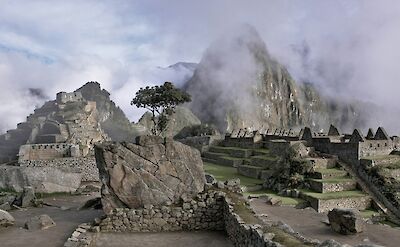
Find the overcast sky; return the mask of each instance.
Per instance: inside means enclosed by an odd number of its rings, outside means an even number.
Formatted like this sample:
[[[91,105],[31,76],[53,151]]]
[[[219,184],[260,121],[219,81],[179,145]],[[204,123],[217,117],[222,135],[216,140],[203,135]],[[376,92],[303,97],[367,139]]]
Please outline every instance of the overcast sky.
[[[241,23],[252,24],[264,39],[271,54],[288,67],[293,76],[298,80],[312,81],[326,93],[340,97],[368,100],[392,109],[399,104],[400,52],[400,1],[353,0],[314,1],[256,0],[249,1],[231,0],[205,0],[199,1],[177,0],[80,0],[59,1],[55,0],[0,0],[0,130],[15,127],[16,123],[21,121],[47,98],[54,99],[57,91],[72,91],[89,81],[98,81],[108,90],[116,103],[121,106],[131,120],[136,121],[141,113],[128,104],[139,87],[151,83],[161,83],[166,80],[179,80],[181,76],[156,68],[165,67],[179,61],[198,62],[202,54],[212,41]],[[30,90],[28,88],[41,89],[42,93]]]

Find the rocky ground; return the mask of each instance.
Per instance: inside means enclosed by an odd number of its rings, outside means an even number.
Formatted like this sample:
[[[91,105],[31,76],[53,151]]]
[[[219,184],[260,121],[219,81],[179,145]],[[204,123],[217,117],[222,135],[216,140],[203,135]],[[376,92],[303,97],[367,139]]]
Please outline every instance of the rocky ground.
[[[375,244],[389,247],[391,246],[395,247],[399,246],[400,240],[400,230],[386,225],[367,224],[366,229],[364,232],[355,235],[347,236],[333,232],[330,227],[323,222],[327,222],[327,215],[322,213],[318,213],[314,210],[310,208],[301,210],[290,206],[273,206],[267,205],[262,199],[255,199],[251,201],[251,205],[257,214],[261,214],[266,215],[265,219],[272,221],[281,221],[292,227],[295,231],[300,233],[306,237],[323,241],[329,239],[333,239],[343,244],[357,245],[360,244]]]
[[[103,214],[102,210],[87,209],[83,210],[77,210],[89,199],[94,197],[92,196],[59,196],[57,197],[51,197],[43,199],[45,202],[54,206],[51,207],[47,206],[40,208],[32,208],[10,211],[10,214],[14,217],[16,221],[14,225],[10,227],[0,229],[0,246],[15,247],[35,246],[48,247],[58,247],[63,246],[64,243],[79,224],[92,221]],[[28,230],[24,228],[25,222],[32,217],[41,215],[43,214],[47,214],[53,219],[57,226],[42,230]]]

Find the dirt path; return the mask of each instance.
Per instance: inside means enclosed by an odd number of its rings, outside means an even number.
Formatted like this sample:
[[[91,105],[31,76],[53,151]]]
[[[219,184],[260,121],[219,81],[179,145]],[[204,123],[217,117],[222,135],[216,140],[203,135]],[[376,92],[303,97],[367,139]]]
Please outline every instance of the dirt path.
[[[171,232],[165,233],[100,233],[95,236],[95,247],[155,247],[153,246],[162,247],[188,247],[186,246],[195,247],[234,247],[223,232]]]
[[[332,231],[329,226],[325,225],[322,221],[327,220],[326,214],[321,214],[316,212],[312,209],[299,210],[288,206],[270,206],[261,200],[256,199],[251,202],[251,205],[258,214],[265,214],[269,215],[265,219],[273,221],[281,221],[291,226],[295,231],[299,232],[306,237],[316,239],[323,241],[329,239],[333,239],[344,244],[348,244],[353,245],[371,243],[391,247],[398,247],[400,242],[400,230],[384,225],[376,225],[368,224],[365,232],[351,236],[346,236],[338,234]]]
[[[67,197],[46,198],[45,201],[54,205],[67,207],[71,208],[65,211],[55,207],[31,208],[23,211],[15,210],[10,212],[17,222],[14,226],[0,230],[0,246],[15,247],[37,246],[44,247],[61,247],[77,226],[81,223],[92,221],[96,217],[98,217],[103,214],[102,210],[77,210],[84,202],[90,198],[86,196],[71,196]],[[55,227],[44,230],[30,231],[23,228],[25,221],[31,217],[42,214],[47,214],[55,221],[56,225]]]

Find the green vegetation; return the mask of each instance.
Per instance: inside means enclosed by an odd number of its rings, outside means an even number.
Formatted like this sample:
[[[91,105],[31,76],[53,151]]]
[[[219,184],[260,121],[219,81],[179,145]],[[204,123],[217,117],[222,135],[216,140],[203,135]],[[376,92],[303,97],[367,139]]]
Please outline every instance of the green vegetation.
[[[72,196],[74,195],[74,194],[67,192],[54,192],[52,193],[37,193],[35,194],[38,199],[54,197]]]
[[[277,193],[271,190],[267,189],[265,189],[261,190],[252,192],[248,192],[244,193],[244,195],[249,196],[256,196],[267,195],[280,200],[282,201],[282,205],[295,206],[300,203],[304,202],[304,200],[299,198],[286,197],[278,195]]]
[[[373,209],[368,209],[360,211],[360,215],[361,214],[363,218],[373,218],[371,217],[377,215],[381,214],[377,211]]]
[[[343,177],[337,177],[325,179],[309,179],[309,180],[317,182],[326,183],[340,183],[351,182],[355,181],[351,178],[347,176]]]
[[[336,199],[342,198],[357,197],[363,197],[368,195],[362,192],[363,191],[355,190],[345,191],[335,192],[321,193],[313,192],[309,190],[301,190],[301,192],[308,196],[323,200]]]
[[[139,108],[146,108],[151,112],[153,125],[152,134],[156,135],[160,135],[167,127],[170,117],[175,111],[175,107],[180,104],[186,103],[191,101],[191,96],[187,93],[177,88],[170,82],[165,82],[163,85],[150,87],[141,88],[136,92],[136,96],[132,99],[131,104]]]
[[[232,179],[239,178],[241,182],[241,185],[246,186],[253,186],[258,185],[263,183],[263,181],[262,180],[246,177],[237,173],[237,169],[233,167],[223,166],[210,163],[204,162],[204,168],[205,172],[206,172],[213,175],[217,180],[224,181]]]

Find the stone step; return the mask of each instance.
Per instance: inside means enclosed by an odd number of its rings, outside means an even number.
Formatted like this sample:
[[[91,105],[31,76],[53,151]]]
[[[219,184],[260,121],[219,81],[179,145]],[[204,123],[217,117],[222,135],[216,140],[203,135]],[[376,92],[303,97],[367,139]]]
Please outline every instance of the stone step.
[[[346,178],[342,178],[320,179],[309,179],[307,180],[310,185],[312,190],[319,193],[337,192],[354,190],[358,187],[356,181],[348,177]]]
[[[206,157],[205,158],[217,160],[218,158],[222,156],[226,156],[226,154],[224,153],[218,153],[207,151],[202,153],[202,157]]]
[[[370,208],[372,201],[371,197],[366,194],[362,192],[357,190],[351,191],[335,192],[325,193],[318,193],[301,190],[300,195],[301,198],[308,201],[313,209],[314,209],[318,212],[326,212],[335,208],[350,208],[354,209],[363,210]]]
[[[261,177],[261,174],[263,170],[263,168],[261,167],[246,165],[239,165],[237,168],[238,173],[245,176],[258,179]]]
[[[218,165],[217,161],[213,159],[205,158],[207,157],[202,157],[203,164],[204,163],[210,163]]]
[[[309,178],[322,179],[326,179],[338,177],[343,177],[347,175],[348,173],[344,170],[343,170],[336,168],[331,168],[327,169],[319,169],[314,172],[307,175]]]
[[[272,154],[270,152],[270,150],[266,149],[254,149],[253,151],[253,155],[256,156],[264,155],[268,155]]]
[[[313,166],[314,170],[322,169],[326,169],[333,168],[337,167],[337,160],[332,158],[306,158],[306,160],[310,161]]]
[[[246,149],[234,147],[227,147],[215,146],[211,146],[209,150],[210,152],[219,153],[224,153],[230,156],[238,158],[247,158],[251,156],[252,154],[252,150],[250,149]]]
[[[252,166],[256,166],[266,168],[268,168],[274,165],[275,165],[278,160],[278,158],[276,157],[264,155],[262,156],[254,156],[250,157],[250,165]]]
[[[243,159],[231,157],[222,156],[215,159],[214,159],[203,157],[203,161],[209,162],[215,164],[225,166],[237,167],[244,164],[244,160]]]

